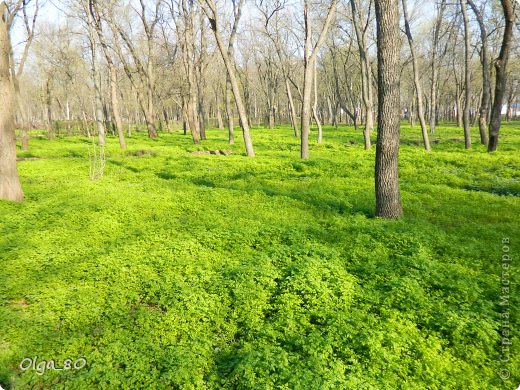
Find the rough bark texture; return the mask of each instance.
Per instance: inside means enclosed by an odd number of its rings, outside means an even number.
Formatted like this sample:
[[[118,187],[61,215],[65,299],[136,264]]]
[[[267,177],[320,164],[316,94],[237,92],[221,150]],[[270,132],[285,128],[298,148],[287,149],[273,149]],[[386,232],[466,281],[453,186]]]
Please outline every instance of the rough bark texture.
[[[398,163],[400,128],[400,41],[398,0],[376,0],[377,40],[378,66],[378,129],[376,153],[375,178],[376,204],[376,216],[387,218],[400,218],[403,213],[399,188]]]
[[[496,151],[498,142],[499,133],[501,122],[501,112],[503,99],[506,87],[506,71],[512,40],[514,16],[513,7],[511,0],[501,0],[503,10],[505,19],[505,24],[503,38],[499,55],[495,62],[496,78],[494,98],[491,114],[491,121],[489,131],[489,137],[488,152]]]
[[[14,92],[9,70],[10,45],[8,11],[4,2],[0,3],[0,103],[2,108],[0,111],[0,199],[14,201],[22,201],[24,196],[19,179],[17,168],[16,151],[16,142],[14,126]]]

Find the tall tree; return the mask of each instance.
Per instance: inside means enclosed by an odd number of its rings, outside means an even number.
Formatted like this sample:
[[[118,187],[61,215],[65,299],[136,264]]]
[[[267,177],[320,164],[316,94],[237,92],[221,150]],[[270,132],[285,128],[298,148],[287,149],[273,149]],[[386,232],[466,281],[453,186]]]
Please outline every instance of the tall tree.
[[[251,138],[246,108],[243,102],[236,74],[234,59],[229,54],[229,45],[226,47],[223,40],[220,29],[217,6],[215,0],[204,0],[201,4],[205,14],[208,18],[210,25],[215,37],[217,44],[225,65],[235,100],[240,120],[240,124],[242,128],[246,151],[247,155],[251,157],[255,155]],[[241,8],[243,4],[243,0],[240,0],[237,13],[241,14]]]
[[[392,219],[401,217],[403,213],[400,194],[398,171],[398,162],[400,131],[400,51],[401,47],[399,25],[399,11],[398,0],[375,0],[377,28],[378,83],[378,128],[376,152],[375,177],[376,211],[376,216]]]
[[[0,3],[0,103],[2,107],[0,111],[0,199],[14,201],[22,201],[24,197],[17,170],[16,147],[16,141],[14,125],[14,102],[15,96],[12,77],[10,58],[11,48],[10,31],[11,25],[17,12],[23,0],[19,0],[11,13],[5,1]]]
[[[468,0],[468,3],[472,9],[477,19],[480,31],[481,39],[480,59],[482,68],[482,94],[479,112],[479,126],[481,141],[483,145],[488,145],[487,126],[488,109],[490,101],[490,87],[489,72],[488,49],[488,35],[482,12],[478,9],[473,0]]]
[[[408,12],[407,5],[407,0],[402,0],[403,12],[404,19],[405,25],[405,31],[409,45],[411,56],[412,62],[414,83],[416,94],[417,111],[421,127],[423,140],[423,144],[426,151],[430,152],[430,144],[424,114],[422,86],[420,80],[418,65],[418,62],[416,57],[414,43],[410,28]]]
[[[310,2],[306,0],[304,4],[305,43],[304,44],[304,70],[303,93],[301,113],[301,159],[309,159],[309,140],[311,112],[311,98],[313,86],[314,72],[314,66],[318,52],[326,37],[331,22],[336,10],[337,0],[332,0],[327,12],[327,15],[316,43],[312,44],[312,23],[310,15]]]
[[[463,122],[464,130],[465,148],[467,149],[471,148],[470,118],[470,96],[471,98],[470,87],[471,84],[470,79],[470,31],[468,15],[467,16],[466,0],[460,0],[460,3],[464,27],[464,43],[465,41],[464,50],[464,84],[465,98],[463,112]]]
[[[351,0],[352,18],[357,40],[360,60],[362,91],[362,97],[365,108],[365,124],[364,135],[365,149],[367,150],[371,148],[370,134],[373,130],[373,112],[372,74],[370,62],[368,54],[368,48],[367,37],[370,20],[370,11],[373,0],[369,0],[368,7],[368,14],[365,19],[362,6],[361,8],[358,0]]]
[[[496,151],[498,143],[499,132],[501,123],[501,116],[502,104],[505,92],[507,76],[506,70],[512,43],[514,16],[513,6],[511,0],[501,0],[505,23],[503,37],[500,52],[495,62],[496,77],[494,99],[491,114],[491,120],[489,130],[489,137],[488,152]]]
[[[117,71],[110,50],[103,33],[102,22],[98,1],[96,0],[89,0],[89,9],[90,17],[95,28],[108,68],[110,80],[110,96],[112,105],[112,113],[121,149],[126,149],[126,144],[120,110],[119,103],[118,90]]]
[[[446,0],[441,0],[441,1],[437,9],[437,15],[434,27],[434,33],[432,45],[431,63],[432,73],[430,97],[429,112],[430,132],[434,135],[436,126],[437,112],[437,101],[438,79],[439,69],[438,48],[440,37],[440,32],[446,6]]]

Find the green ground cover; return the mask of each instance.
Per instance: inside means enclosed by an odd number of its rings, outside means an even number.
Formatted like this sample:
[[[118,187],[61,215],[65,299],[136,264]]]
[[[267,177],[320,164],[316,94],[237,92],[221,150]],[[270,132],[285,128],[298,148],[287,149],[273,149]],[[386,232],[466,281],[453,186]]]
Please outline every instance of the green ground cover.
[[[439,127],[431,155],[421,150],[419,129],[403,126],[400,172],[405,217],[398,221],[383,221],[373,217],[375,202],[373,176],[375,150],[364,152],[361,132],[348,128],[326,128],[323,145],[312,145],[310,161],[299,160],[299,144],[288,127],[252,130],[257,158],[245,158],[239,133],[234,147],[227,145],[225,131],[210,130],[204,145],[196,147],[180,133],[163,134],[155,141],[140,133],[128,138],[128,151],[120,151],[115,137],[108,140],[105,176],[97,182],[89,179],[89,148],[92,142],[85,138],[31,139],[30,152],[20,152],[19,170],[27,201],[21,204],[0,203],[0,383],[4,388],[113,389],[219,388],[260,389],[515,389],[520,384],[518,300],[518,263],[513,261],[509,276],[513,284],[508,307],[500,306],[502,238],[510,237],[513,260],[519,259],[520,171],[520,123],[504,125],[498,153],[488,155],[475,136],[473,150],[464,150],[462,130],[451,126]],[[20,370],[22,359],[36,356],[42,361],[86,358],[87,366],[76,370]],[[509,363],[500,362],[502,334],[501,312],[510,312],[510,330],[514,343]],[[189,152],[204,149],[233,149],[232,156],[194,155]],[[512,376],[504,381],[499,375],[506,368]]]

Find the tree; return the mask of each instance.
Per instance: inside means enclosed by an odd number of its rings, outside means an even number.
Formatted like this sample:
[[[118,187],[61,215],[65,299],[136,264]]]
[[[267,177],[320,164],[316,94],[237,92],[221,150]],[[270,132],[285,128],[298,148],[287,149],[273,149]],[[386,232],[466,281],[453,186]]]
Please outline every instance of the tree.
[[[460,0],[461,10],[463,18],[464,28],[464,40],[465,44],[464,47],[464,85],[465,97],[463,113],[463,120],[465,144],[465,148],[467,149],[471,148],[470,119],[470,95],[471,97],[470,86],[470,31],[466,5],[466,0]]]
[[[496,73],[495,91],[491,115],[491,119],[489,131],[489,137],[488,152],[493,152],[497,149],[499,133],[501,122],[501,116],[502,104],[506,88],[507,74],[506,72],[512,41],[514,17],[513,6],[511,0],[501,0],[505,22],[503,37],[499,55],[494,64]]]
[[[0,111],[0,199],[14,201],[22,201],[24,197],[17,170],[16,149],[16,141],[14,125],[14,106],[15,94],[13,86],[10,58],[11,49],[10,30],[14,18],[23,0],[19,0],[15,5],[11,13],[5,1],[0,3],[0,101],[2,108]]]
[[[140,7],[133,8],[136,13],[144,31],[144,35],[145,47],[143,51],[139,45],[141,43],[133,39],[131,35],[118,22],[121,18],[114,15],[115,4],[112,4],[106,9],[105,20],[109,25],[113,34],[113,38],[114,48],[123,66],[123,68],[136,93],[138,102],[145,119],[149,137],[152,138],[157,138],[157,130],[155,124],[155,106],[154,102],[155,86],[154,52],[155,44],[155,31],[158,23],[161,17],[160,13],[162,1],[157,0],[151,10],[147,6],[144,0],[139,0]],[[121,45],[119,38],[123,41],[124,45]]]
[[[314,66],[318,52],[326,37],[330,25],[336,9],[337,0],[332,0],[327,12],[326,18],[318,38],[314,45],[312,43],[312,24],[310,16],[310,6],[309,1],[304,1],[304,18],[305,32],[304,55],[304,70],[303,95],[301,113],[301,159],[309,159],[309,141],[311,110],[311,97],[313,85],[314,73]]]
[[[368,55],[367,33],[370,20],[370,10],[372,2],[373,1],[369,0],[368,7],[368,15],[366,18],[366,23],[363,25],[365,17],[359,4],[358,0],[352,0],[350,1],[352,12],[352,19],[356,34],[358,46],[360,61],[362,92],[363,103],[365,107],[365,124],[364,135],[365,149],[367,150],[371,148],[370,134],[373,130],[373,107],[372,80],[371,67]]]
[[[398,0],[375,0],[377,31],[378,83],[378,128],[376,152],[375,177],[376,209],[376,216],[390,219],[401,217],[403,213],[400,194],[398,172],[398,162],[400,131],[400,50],[399,13]]]
[[[223,39],[220,31],[218,13],[216,4],[214,0],[205,0],[201,4],[205,14],[208,18],[210,25],[215,37],[217,44],[225,65],[235,100],[240,120],[240,124],[242,128],[246,151],[247,155],[251,157],[255,155],[249,128],[249,123],[245,106],[243,102],[235,70],[234,59],[230,56],[229,47],[225,47]],[[242,6],[244,1],[240,0],[238,4],[238,8],[236,12],[240,15]],[[239,19],[235,17],[236,22]]]
[[[89,11],[90,15],[89,19],[95,28],[104,55],[107,63],[110,77],[110,93],[112,105],[112,111],[121,149],[126,149],[126,144],[119,105],[117,74],[116,68],[102,29],[102,23],[98,4],[98,0],[89,0]]]
[[[27,150],[29,146],[28,144],[29,138],[27,132],[28,123],[27,118],[27,114],[24,103],[21,97],[19,80],[22,77],[29,53],[30,48],[34,38],[36,22],[40,8],[40,4],[39,0],[34,1],[34,10],[31,18],[29,18],[28,11],[28,7],[32,0],[25,0],[27,1],[22,1],[21,8],[26,35],[26,39],[23,51],[16,70],[12,66],[12,76],[16,102],[21,119],[22,143],[22,150]]]
[[[441,24],[442,24],[444,13],[446,6],[446,0],[441,0],[440,4],[438,7],[433,36],[431,60],[432,75],[431,84],[430,99],[429,112],[430,132],[434,135],[436,126],[437,112],[437,99],[438,79],[440,59],[438,53],[438,48],[440,37]]]
[[[482,14],[476,6],[473,0],[468,0],[468,3],[472,9],[477,19],[480,31],[481,39],[480,59],[482,67],[482,96],[479,111],[479,126],[481,141],[483,145],[488,145],[487,128],[488,107],[490,102],[490,87],[489,72],[488,49],[488,35]]]
[[[407,38],[409,44],[412,62],[414,83],[416,93],[417,111],[421,127],[424,147],[426,151],[430,152],[430,144],[424,116],[423,100],[422,99],[423,96],[418,67],[418,62],[416,57],[414,44],[410,28],[407,7],[407,0],[402,0],[403,12],[404,19],[405,23],[405,31]]]

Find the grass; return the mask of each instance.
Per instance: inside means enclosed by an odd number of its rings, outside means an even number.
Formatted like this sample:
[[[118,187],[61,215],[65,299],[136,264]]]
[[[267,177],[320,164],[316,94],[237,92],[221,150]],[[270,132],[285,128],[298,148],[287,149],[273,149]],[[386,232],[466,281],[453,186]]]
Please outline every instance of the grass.
[[[397,222],[374,218],[374,151],[363,151],[362,134],[349,128],[325,128],[323,145],[312,144],[310,161],[299,160],[299,145],[288,127],[252,130],[257,158],[245,158],[241,141],[229,147],[224,131],[208,130],[208,140],[198,147],[180,133],[164,134],[154,141],[139,133],[128,139],[129,151],[119,151],[116,138],[108,139],[106,175],[98,181],[89,180],[88,138],[31,139],[30,152],[19,151],[19,169],[27,200],[21,204],[0,202],[0,383],[4,388],[111,389],[215,389],[219,388],[260,389],[513,389],[520,383],[517,269],[513,260],[510,278],[512,285],[509,307],[500,306],[502,238],[509,237],[513,259],[519,254],[520,123],[504,125],[498,153],[488,154],[475,137],[473,150],[464,150],[462,130],[449,126],[439,127],[431,155],[421,150],[419,129],[403,126],[400,175],[405,217]],[[508,310],[514,348],[509,362],[501,364],[502,313]],[[57,367],[82,357],[88,362],[85,368],[65,370],[38,369],[38,363],[54,360]],[[204,149],[233,149],[232,156],[194,155],[189,152]],[[38,356],[34,369],[21,370],[23,358]],[[506,368],[512,376],[504,381],[498,374]]]

